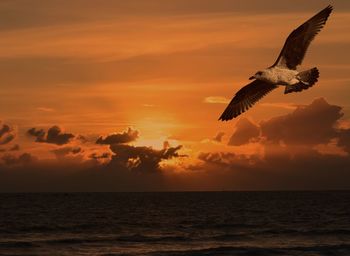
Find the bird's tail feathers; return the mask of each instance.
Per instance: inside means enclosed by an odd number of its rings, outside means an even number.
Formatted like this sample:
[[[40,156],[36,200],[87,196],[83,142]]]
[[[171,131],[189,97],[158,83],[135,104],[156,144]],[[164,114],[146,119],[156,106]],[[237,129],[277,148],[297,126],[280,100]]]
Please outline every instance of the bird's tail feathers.
[[[313,85],[318,81],[319,76],[319,72],[317,68],[315,66],[314,68],[304,71],[298,73],[297,77],[298,77],[300,81],[308,84],[312,86]]]
[[[285,91],[284,93],[287,94],[293,92],[299,92],[303,90],[305,90],[313,86],[318,80],[319,76],[319,72],[317,68],[315,66],[314,68],[300,72],[298,73],[297,77],[300,82],[295,84],[286,86]]]

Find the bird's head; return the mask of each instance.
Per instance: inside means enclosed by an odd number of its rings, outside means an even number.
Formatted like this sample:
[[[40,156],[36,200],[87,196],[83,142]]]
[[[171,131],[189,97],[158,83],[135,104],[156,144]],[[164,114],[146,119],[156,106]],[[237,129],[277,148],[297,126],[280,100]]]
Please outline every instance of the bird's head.
[[[252,76],[248,79],[250,80],[257,79],[261,79],[263,77],[264,73],[263,71],[259,71],[255,73],[256,74]]]

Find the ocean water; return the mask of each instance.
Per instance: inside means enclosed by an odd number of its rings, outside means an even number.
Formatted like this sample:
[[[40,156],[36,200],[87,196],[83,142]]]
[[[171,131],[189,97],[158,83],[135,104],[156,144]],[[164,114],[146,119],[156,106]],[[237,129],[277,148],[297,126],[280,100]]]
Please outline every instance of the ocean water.
[[[196,255],[200,256],[243,255],[350,255],[350,192],[211,192],[151,193],[83,193],[61,194],[0,194],[0,255],[147,255],[151,256],[172,255]]]

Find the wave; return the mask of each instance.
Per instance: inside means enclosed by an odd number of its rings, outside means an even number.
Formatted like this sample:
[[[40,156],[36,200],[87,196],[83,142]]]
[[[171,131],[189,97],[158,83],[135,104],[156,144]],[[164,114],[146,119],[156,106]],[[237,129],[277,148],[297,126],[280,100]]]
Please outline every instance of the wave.
[[[121,236],[117,238],[118,241],[129,242],[177,242],[186,241],[193,240],[189,238],[184,236],[152,236],[136,235],[132,235],[130,236]]]
[[[191,240],[189,238],[181,236],[147,236],[135,234],[135,235],[124,236],[110,237],[105,237],[71,238],[53,239],[42,241],[43,242],[47,244],[72,244],[93,243],[104,243],[117,242],[138,243],[142,243],[151,242],[155,243],[159,242],[187,242]]]
[[[289,255],[289,253],[295,255],[299,255],[304,252],[308,255],[312,254],[321,255],[335,255],[339,256],[344,255],[349,255],[350,251],[350,244],[342,244],[338,245],[325,245],[306,247],[299,246],[295,247],[270,248],[254,247],[242,247],[224,246],[201,249],[189,250],[167,251],[161,251],[153,252],[146,255],[153,256],[218,256],[216,255],[225,256],[233,255],[242,256],[247,256],[254,255],[258,256],[273,255]]]
[[[153,252],[148,255],[151,256],[214,256],[221,255],[219,256],[238,255],[281,255],[282,251],[273,249],[266,248],[250,247],[238,247],[224,246],[219,247],[215,247],[202,249],[189,250],[169,251],[163,251]]]
[[[209,223],[194,224],[192,223],[188,224],[184,222],[182,222],[181,224],[180,222],[180,227],[184,228],[201,229],[252,229],[262,227],[261,225],[250,224],[232,223]]]
[[[19,234],[28,232],[31,233],[55,233],[60,232],[79,233],[83,231],[92,230],[96,228],[94,225],[81,224],[79,225],[68,225],[64,226],[64,225],[59,226],[51,225],[42,225],[38,226],[34,225],[29,225],[25,227],[20,227],[14,226],[6,228],[7,229],[0,228],[0,235],[3,234]]]
[[[32,242],[20,241],[7,241],[5,242],[0,242],[0,248],[4,248],[2,249],[9,248],[31,248],[38,247],[38,245]]]
[[[337,235],[341,235],[346,236],[350,235],[350,230],[346,229],[336,229],[316,230],[308,230],[288,229],[269,229],[265,230],[261,230],[253,232],[253,234],[261,234],[282,235],[293,235],[295,234],[301,236],[320,236]]]
[[[246,235],[238,234],[222,234],[224,235],[219,235],[208,237],[207,236],[206,240],[223,241],[239,241],[251,239]],[[196,240],[200,240],[202,239],[198,239]]]

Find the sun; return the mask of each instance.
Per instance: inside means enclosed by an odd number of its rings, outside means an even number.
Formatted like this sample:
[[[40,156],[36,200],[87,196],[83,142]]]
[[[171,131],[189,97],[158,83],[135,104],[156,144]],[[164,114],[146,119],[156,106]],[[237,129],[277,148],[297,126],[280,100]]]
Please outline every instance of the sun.
[[[147,139],[141,138],[137,140],[134,144],[136,145],[134,146],[140,146],[153,147],[151,148],[156,149],[160,150],[164,148],[164,144],[166,140],[167,142],[167,137],[163,136],[162,137],[153,139]]]

